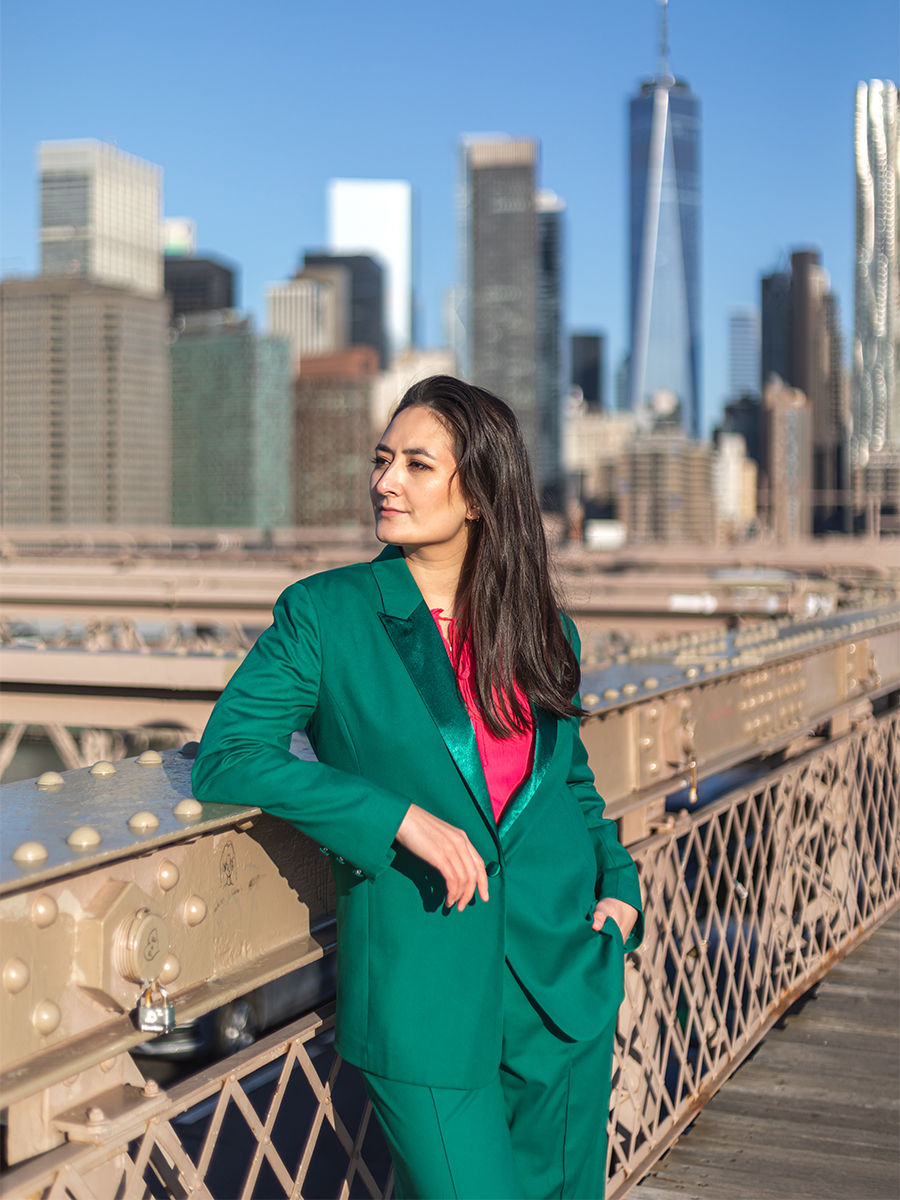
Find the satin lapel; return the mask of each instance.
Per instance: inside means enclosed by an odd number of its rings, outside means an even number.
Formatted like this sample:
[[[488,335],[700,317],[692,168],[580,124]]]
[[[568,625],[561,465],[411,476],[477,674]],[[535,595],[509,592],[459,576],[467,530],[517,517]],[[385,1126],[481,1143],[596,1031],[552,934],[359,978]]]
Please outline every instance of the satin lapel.
[[[378,613],[382,622],[409,674],[417,688],[462,776],[493,834],[498,835],[471,720],[459,696],[451,663],[433,618],[422,599],[408,619],[385,613]]]
[[[540,709],[532,708],[535,719],[535,748],[533,769],[502,815],[499,826],[499,832],[501,841],[507,837],[511,828],[530,802],[544,778],[553,755],[556,744],[558,721]]]

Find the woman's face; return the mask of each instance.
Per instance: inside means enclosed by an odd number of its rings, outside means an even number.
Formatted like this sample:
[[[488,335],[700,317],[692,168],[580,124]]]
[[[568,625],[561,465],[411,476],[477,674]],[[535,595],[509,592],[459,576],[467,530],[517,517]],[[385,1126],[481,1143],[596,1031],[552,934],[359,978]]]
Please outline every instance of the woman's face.
[[[450,435],[431,410],[412,406],[398,414],[387,428],[375,450],[370,492],[375,514],[375,533],[379,541],[412,550],[438,546],[464,553],[467,544],[466,519],[471,513],[460,489]]]

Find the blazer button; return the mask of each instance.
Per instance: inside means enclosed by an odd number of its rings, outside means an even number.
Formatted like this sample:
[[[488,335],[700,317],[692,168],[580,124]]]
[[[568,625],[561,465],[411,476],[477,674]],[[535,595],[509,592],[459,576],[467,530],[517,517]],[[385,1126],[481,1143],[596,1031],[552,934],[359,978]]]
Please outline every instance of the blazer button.
[[[321,854],[325,856],[330,856],[332,851],[325,846],[321,844],[318,848]]]
[[[486,872],[489,877],[495,877],[500,873],[501,869],[500,863],[496,861],[492,861],[486,864]]]

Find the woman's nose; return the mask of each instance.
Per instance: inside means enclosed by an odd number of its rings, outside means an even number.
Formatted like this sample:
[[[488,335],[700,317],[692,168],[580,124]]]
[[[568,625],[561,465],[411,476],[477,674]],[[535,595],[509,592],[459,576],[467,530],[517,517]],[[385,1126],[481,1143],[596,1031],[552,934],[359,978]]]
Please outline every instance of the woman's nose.
[[[397,490],[397,482],[393,464],[389,464],[383,471],[376,481],[373,489],[379,494],[396,494]]]

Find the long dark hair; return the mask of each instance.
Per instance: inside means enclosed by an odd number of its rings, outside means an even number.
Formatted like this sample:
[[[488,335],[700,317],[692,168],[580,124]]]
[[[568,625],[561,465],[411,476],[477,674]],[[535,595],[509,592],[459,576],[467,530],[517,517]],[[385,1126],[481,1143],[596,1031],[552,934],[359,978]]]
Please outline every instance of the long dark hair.
[[[514,683],[532,704],[560,717],[583,715],[571,702],[580,682],[579,662],[564,632],[551,578],[547,545],[525,444],[515,415],[506,403],[488,391],[452,377],[436,375],[415,384],[404,395],[395,412],[414,407],[427,408],[441,421],[453,440],[459,482],[465,499],[480,515],[468,525],[468,546],[455,599],[455,654],[470,640],[474,663],[474,696],[482,717],[495,736],[506,737],[526,726],[531,717],[516,697]]]

